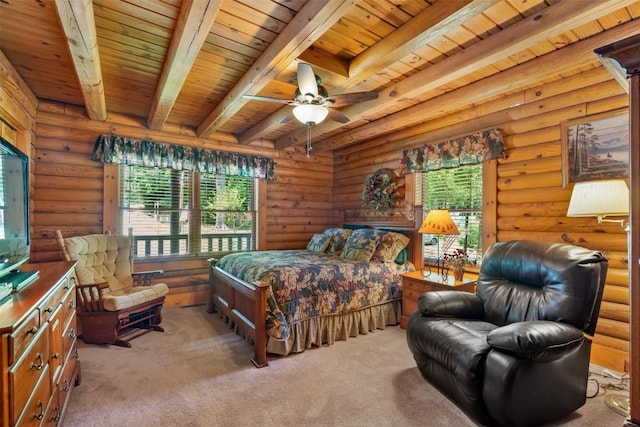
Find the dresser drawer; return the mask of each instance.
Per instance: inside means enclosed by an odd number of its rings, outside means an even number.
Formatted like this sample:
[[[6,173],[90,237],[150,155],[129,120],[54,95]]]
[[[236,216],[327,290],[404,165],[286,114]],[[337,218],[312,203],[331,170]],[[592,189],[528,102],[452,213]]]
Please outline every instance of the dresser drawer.
[[[44,418],[42,421],[41,427],[52,427],[57,425],[61,418],[62,412],[62,408],[60,404],[59,397],[59,393],[55,385],[51,390],[52,393],[49,402]]]
[[[70,321],[62,336],[62,343],[63,347],[62,349],[63,359],[61,360],[66,360],[69,356],[70,352],[75,348],[77,337],[77,318],[73,316]]]
[[[61,317],[62,321],[62,325],[66,327],[68,323],[71,318],[75,317],[76,311],[76,295],[74,289],[70,289],[66,291],[66,292],[62,300],[62,313]]]
[[[76,372],[79,367],[79,364],[77,352],[74,350],[64,365],[64,369],[56,387],[58,395],[59,403],[60,407],[65,407],[70,396],[70,392],[75,385]]]
[[[420,285],[403,284],[403,299],[409,299],[417,301],[418,297],[425,292],[433,289]]]
[[[62,364],[64,360],[63,341],[63,325],[61,320],[62,308],[59,304],[57,311],[56,310],[49,320],[49,361],[52,386],[54,386],[60,374],[62,368]]]
[[[47,390],[50,386],[48,365],[49,349],[49,339],[48,328],[44,327],[38,332],[32,345],[27,349],[22,357],[14,364],[9,371],[9,386],[14,398],[12,404],[14,414],[20,413],[36,385],[44,374],[47,373]],[[48,397],[44,400],[46,405],[49,399]]]
[[[75,287],[76,285],[76,281],[75,272],[71,270],[70,274],[67,275],[61,279],[61,288],[62,288],[66,291],[71,289]]]
[[[54,312],[58,307],[64,295],[67,291],[60,286],[55,288],[55,291],[50,294],[39,306],[40,313],[41,323],[48,321]]]
[[[20,324],[10,336],[9,343],[10,348],[9,361],[10,367],[15,361],[34,340],[40,330],[40,318],[38,310],[32,310],[27,317],[25,321]]]
[[[30,426],[37,427],[45,420],[45,414],[50,397],[51,394],[48,365],[45,365],[42,371],[41,377],[35,389],[28,389],[32,392],[20,416],[16,411],[14,405],[14,417],[13,421],[17,427]]]

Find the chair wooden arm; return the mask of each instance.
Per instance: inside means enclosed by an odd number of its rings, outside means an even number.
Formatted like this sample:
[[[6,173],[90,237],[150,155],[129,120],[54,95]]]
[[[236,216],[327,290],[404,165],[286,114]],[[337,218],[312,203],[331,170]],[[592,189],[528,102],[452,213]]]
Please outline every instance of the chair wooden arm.
[[[105,290],[109,288],[108,283],[104,282],[105,283],[93,284],[76,284],[76,297],[77,308],[79,312],[97,312],[104,311],[103,302],[103,297]]]
[[[164,270],[149,270],[151,271],[133,272],[132,277],[133,281],[136,286],[149,286],[154,279],[164,274]]]

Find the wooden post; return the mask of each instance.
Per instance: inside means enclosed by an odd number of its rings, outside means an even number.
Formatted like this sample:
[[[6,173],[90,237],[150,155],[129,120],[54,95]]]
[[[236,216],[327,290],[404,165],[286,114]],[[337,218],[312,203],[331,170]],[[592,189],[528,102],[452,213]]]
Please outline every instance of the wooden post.
[[[71,261],[71,258],[66,248],[61,230],[57,229],[59,230],[56,230],[56,241],[58,244],[61,250],[61,255],[63,260],[67,261]]]
[[[640,34],[631,37],[595,50],[596,54],[615,59],[626,70],[630,80],[629,100],[630,130],[630,143],[629,154],[630,218],[628,238],[629,266],[629,273],[630,337],[629,362],[630,384],[630,416],[624,423],[625,427],[640,426],[640,241],[637,237],[640,230]]]

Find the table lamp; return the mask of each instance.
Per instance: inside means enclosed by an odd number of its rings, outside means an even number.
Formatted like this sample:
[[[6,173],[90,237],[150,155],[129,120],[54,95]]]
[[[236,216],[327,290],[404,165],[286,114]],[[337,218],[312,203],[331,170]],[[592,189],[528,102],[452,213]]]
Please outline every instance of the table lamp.
[[[441,265],[440,254],[440,235],[447,235],[460,234],[450,215],[449,211],[445,209],[431,209],[418,231],[420,234],[434,234],[438,236],[437,253],[436,268],[439,275],[444,275],[444,264]],[[430,273],[430,265],[427,265],[428,271],[426,274],[423,270],[423,275],[428,276]]]

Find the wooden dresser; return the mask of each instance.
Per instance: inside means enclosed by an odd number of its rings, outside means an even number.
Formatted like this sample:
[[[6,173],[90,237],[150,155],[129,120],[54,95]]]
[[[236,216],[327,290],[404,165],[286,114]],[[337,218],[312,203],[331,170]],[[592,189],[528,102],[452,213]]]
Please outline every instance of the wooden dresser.
[[[73,269],[75,262],[64,261],[23,265],[22,270],[40,272],[36,281],[0,302],[0,360],[2,364],[2,374],[0,378],[0,389],[3,399],[0,409],[0,425],[5,426],[56,426],[61,420],[73,386],[80,383],[80,364],[76,347],[77,326],[75,296],[76,277]]]

